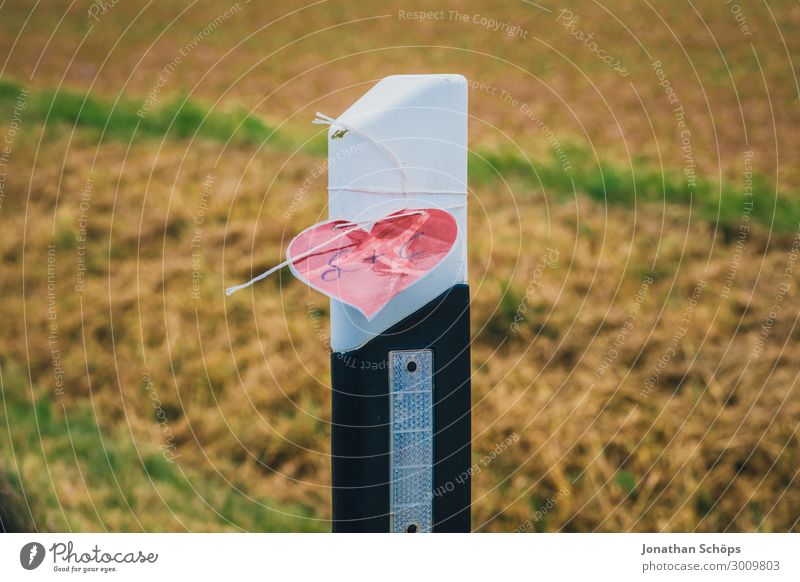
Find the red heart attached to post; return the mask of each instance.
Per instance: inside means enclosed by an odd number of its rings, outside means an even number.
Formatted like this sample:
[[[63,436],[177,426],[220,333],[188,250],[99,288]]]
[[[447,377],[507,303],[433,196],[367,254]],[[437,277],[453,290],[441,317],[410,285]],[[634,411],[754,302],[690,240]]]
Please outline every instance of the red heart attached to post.
[[[396,212],[375,222],[371,231],[367,231],[355,224],[342,220],[319,223],[305,230],[292,240],[286,253],[293,274],[311,287],[333,298],[355,307],[371,320],[392,298],[418,281],[442,261],[451,252],[457,237],[457,222],[449,212],[436,209],[416,209]]]

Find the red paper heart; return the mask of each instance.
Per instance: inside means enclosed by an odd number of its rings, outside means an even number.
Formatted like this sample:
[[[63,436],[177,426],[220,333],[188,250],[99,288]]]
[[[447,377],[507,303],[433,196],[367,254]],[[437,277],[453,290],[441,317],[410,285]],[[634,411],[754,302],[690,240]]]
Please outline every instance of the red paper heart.
[[[377,221],[369,232],[351,223],[342,220],[319,223],[303,231],[288,245],[287,256],[293,273],[311,287],[356,308],[370,319],[384,307],[392,298],[418,281],[444,259],[452,249],[457,236],[457,223],[450,213],[437,209],[402,210]]]

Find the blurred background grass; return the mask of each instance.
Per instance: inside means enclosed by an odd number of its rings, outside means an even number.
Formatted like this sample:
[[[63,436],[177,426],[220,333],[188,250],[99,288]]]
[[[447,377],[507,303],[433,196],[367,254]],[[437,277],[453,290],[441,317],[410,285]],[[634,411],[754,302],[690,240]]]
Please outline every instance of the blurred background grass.
[[[0,9],[0,134],[10,138],[0,199],[1,381],[4,434],[0,446],[8,487],[0,491],[31,530],[328,531],[330,518],[329,401],[326,299],[283,274],[226,300],[221,289],[278,262],[291,236],[325,215],[325,135],[309,122],[318,109],[335,116],[385,74],[457,71],[475,83],[470,93],[470,268],[473,297],[473,449],[476,463],[512,434],[520,437],[473,477],[474,528],[484,531],[696,530],[797,531],[800,517],[796,324],[793,254],[800,214],[798,83],[791,59],[798,57],[800,13],[797,3],[742,7],[750,35],[745,35],[728,4],[530,3],[447,2],[442,19],[419,22],[400,14],[432,8],[417,2],[268,5],[216,1],[200,3],[4,3]],[[660,60],[686,114],[698,176],[694,189],[688,188],[674,114],[651,64]],[[626,65],[627,78],[608,67],[556,19],[563,7],[580,16],[576,26]],[[471,21],[474,14],[519,26],[527,35],[508,36]],[[558,139],[562,155],[527,114],[530,109]],[[659,369],[653,390],[644,387]]]

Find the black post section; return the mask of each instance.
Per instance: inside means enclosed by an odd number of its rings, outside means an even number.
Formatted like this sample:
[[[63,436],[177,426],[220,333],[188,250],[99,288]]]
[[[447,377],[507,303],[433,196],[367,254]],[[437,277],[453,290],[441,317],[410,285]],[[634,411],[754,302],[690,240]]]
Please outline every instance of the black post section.
[[[332,434],[333,532],[388,532],[390,528],[390,500],[389,351],[432,349],[434,366],[433,385],[434,417],[433,532],[470,532],[471,468],[469,287],[463,283],[453,287],[359,349],[332,353]]]

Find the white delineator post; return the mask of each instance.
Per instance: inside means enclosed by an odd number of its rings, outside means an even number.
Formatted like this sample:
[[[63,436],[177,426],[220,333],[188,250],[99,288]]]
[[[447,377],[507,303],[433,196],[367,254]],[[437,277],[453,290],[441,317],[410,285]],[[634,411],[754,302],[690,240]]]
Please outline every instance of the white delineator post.
[[[398,294],[370,321],[355,308],[331,299],[333,505],[334,531],[469,531],[470,403],[469,331],[469,291],[467,285],[467,81],[460,75],[395,75],[382,80],[329,125],[329,218],[364,223],[402,209],[429,208],[447,209],[458,222],[458,237],[451,254],[420,280]]]
[[[462,75],[395,75],[382,80],[337,118],[364,135],[348,130],[333,121],[329,130],[329,218],[359,221],[382,217],[399,208],[448,208],[459,224],[459,239],[450,256],[423,280],[401,293],[370,322],[355,309],[335,300],[331,304],[332,350],[344,352],[359,347],[457,283],[467,283],[467,81]]]

